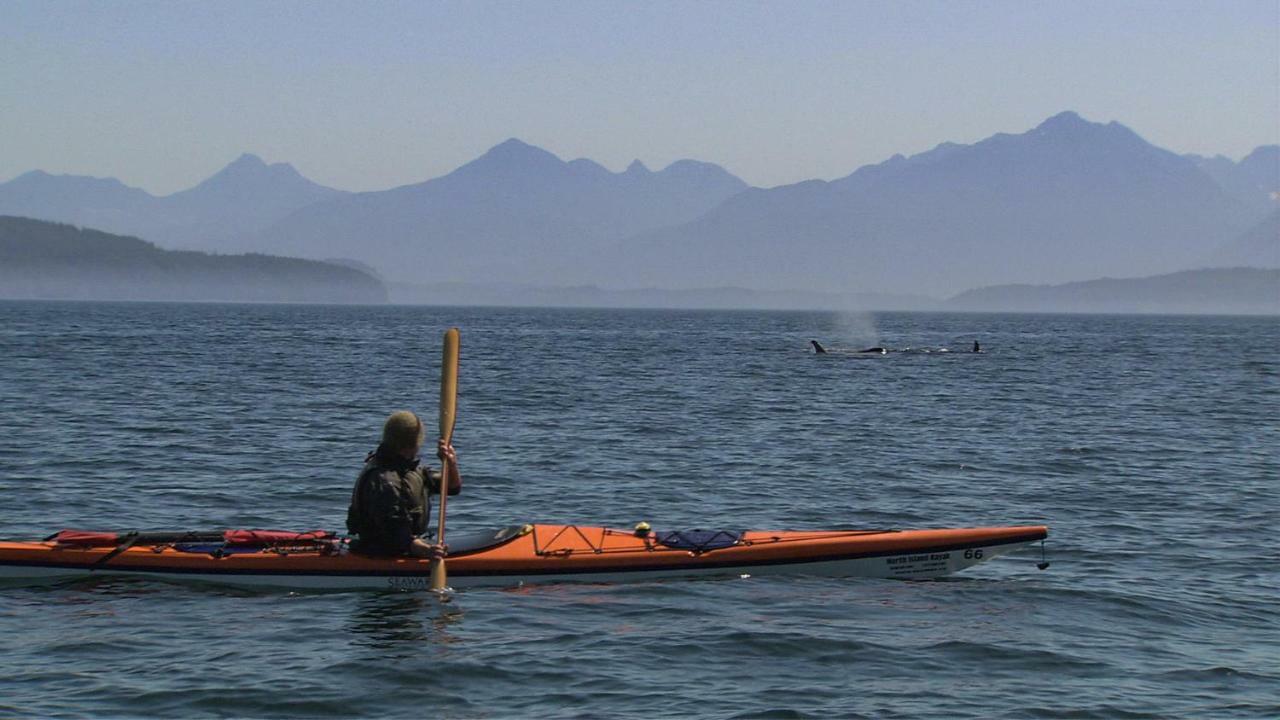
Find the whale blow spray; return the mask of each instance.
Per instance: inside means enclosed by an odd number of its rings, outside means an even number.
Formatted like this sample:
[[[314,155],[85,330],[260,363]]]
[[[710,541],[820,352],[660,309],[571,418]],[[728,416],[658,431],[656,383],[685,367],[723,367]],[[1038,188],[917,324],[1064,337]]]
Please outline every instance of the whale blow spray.
[[[851,311],[837,312],[834,316],[832,332],[834,337],[839,339],[840,343],[852,347],[879,347],[881,344],[873,313],[869,311]]]

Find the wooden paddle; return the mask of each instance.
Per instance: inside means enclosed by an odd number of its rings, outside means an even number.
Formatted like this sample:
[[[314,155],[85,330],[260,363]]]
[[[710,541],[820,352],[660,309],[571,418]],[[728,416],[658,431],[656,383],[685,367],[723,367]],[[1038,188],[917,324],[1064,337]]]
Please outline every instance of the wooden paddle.
[[[444,333],[441,379],[439,419],[440,439],[447,444],[451,442],[455,422],[459,357],[459,332],[457,328],[451,328]],[[451,469],[448,460],[442,458],[439,500],[439,513],[437,543],[441,545],[445,543],[446,510],[449,481]],[[430,577],[431,589],[435,591],[444,591],[447,585],[446,559],[442,556],[433,560]]]

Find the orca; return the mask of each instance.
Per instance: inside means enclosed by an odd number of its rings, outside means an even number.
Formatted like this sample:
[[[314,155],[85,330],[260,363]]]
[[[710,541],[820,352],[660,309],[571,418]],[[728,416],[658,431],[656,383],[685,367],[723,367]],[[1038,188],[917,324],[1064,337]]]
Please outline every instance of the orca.
[[[878,346],[861,350],[851,351],[838,348],[835,352],[842,354],[886,354],[889,352],[886,348]],[[816,340],[811,340],[810,342],[816,354],[829,354],[829,351]]]

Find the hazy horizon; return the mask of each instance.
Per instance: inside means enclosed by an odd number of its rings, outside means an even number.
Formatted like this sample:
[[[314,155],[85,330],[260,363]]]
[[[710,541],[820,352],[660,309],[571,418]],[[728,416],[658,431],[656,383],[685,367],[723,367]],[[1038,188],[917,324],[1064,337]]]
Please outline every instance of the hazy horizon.
[[[832,179],[900,153],[912,155],[944,142],[972,143],[996,132],[1018,133],[1061,111],[1072,110],[1095,122],[1119,121],[1173,152],[1241,158],[1256,146],[1280,142],[1279,4],[1262,2],[1197,3],[952,4],[744,3],[598,5],[582,3],[530,6],[489,3],[361,6],[231,3],[207,5],[0,2],[0,89],[10,104],[0,121],[8,145],[0,160],[0,180],[32,171],[116,178],[159,196],[189,188],[247,151],[270,163],[288,162],[314,181],[343,190],[380,190],[443,175],[512,136],[568,159],[589,158],[618,173],[636,158],[655,171],[682,157],[716,163],[753,186],[769,187],[810,179]]]

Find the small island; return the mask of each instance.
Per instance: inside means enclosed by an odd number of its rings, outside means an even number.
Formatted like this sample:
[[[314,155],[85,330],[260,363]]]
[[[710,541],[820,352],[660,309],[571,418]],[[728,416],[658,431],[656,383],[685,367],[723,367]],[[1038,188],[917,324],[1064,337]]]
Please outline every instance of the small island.
[[[0,216],[0,298],[13,299],[226,302],[352,303],[386,303],[388,293],[381,281],[365,272],[340,264],[258,254],[217,255],[200,252],[165,250],[139,238],[114,235],[101,231],[22,217]]]
[[[1108,278],[1055,285],[997,285],[970,290],[951,298],[948,305],[957,310],[987,311],[1098,313],[1165,313],[1280,314],[1280,270],[1238,267],[1193,270],[1140,278]]]

